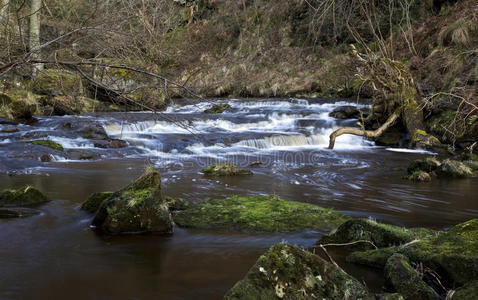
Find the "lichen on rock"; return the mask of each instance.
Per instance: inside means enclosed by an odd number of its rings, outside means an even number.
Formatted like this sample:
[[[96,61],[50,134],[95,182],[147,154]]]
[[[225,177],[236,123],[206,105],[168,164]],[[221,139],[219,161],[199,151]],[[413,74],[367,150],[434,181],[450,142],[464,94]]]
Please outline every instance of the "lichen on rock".
[[[228,300],[237,299],[375,299],[360,282],[343,271],[314,254],[291,245],[281,243],[271,247],[268,252],[261,256],[243,279],[235,284],[226,294],[224,298]]]

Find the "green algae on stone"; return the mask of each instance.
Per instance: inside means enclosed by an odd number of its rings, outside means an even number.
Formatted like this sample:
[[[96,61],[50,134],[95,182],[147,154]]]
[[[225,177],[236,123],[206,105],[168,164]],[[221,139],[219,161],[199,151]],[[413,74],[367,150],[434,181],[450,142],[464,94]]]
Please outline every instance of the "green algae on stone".
[[[159,173],[150,167],[142,176],[127,186],[113,194],[101,203],[92,224],[97,228],[104,232],[114,234],[147,233],[173,233],[173,224],[167,203],[163,198],[161,194],[161,179]]]
[[[425,282],[420,277],[418,273],[410,264],[407,257],[397,253],[391,256],[388,260],[385,266],[384,273],[387,285],[393,288],[397,292],[401,294],[406,299],[426,300],[427,299],[433,300],[435,297],[434,293],[431,288],[427,286]]]
[[[333,232],[328,235],[324,236],[319,240],[318,244],[328,244],[333,243],[337,244],[348,243],[355,243],[346,246],[347,249],[352,250],[360,250],[373,249],[375,245],[378,248],[388,247],[396,245],[400,245],[411,241],[418,237],[424,236],[433,233],[433,231],[415,228],[409,229],[391,225],[379,223],[370,219],[352,219],[342,224]],[[369,241],[356,243],[358,241]]]
[[[172,211],[177,211],[184,210],[190,207],[190,203],[187,201],[181,198],[174,198],[167,196],[165,198],[166,203],[167,202],[169,210]]]
[[[282,232],[297,231],[308,229],[322,230],[334,228],[351,218],[343,214],[333,210],[306,203],[282,200],[272,196],[234,196],[226,199],[220,199],[208,200],[196,205],[174,215],[174,220],[179,226],[186,227],[209,229],[214,228],[224,228],[237,230],[256,231],[278,231]]]
[[[224,299],[228,300],[239,299],[375,299],[360,282],[340,269],[327,262],[319,256],[292,245],[281,243],[273,246],[264,254],[260,257],[244,278],[235,284],[226,294]]]
[[[0,195],[0,206],[30,206],[39,204],[47,202],[48,200],[46,196],[36,189],[30,186],[26,186],[15,190],[7,190],[3,191]]]
[[[253,173],[249,170],[242,170],[233,164],[229,162],[224,162],[226,163],[217,163],[210,166],[200,171],[206,175],[215,176],[227,176],[248,175],[252,175]]]
[[[222,113],[227,110],[231,109],[231,106],[228,104],[224,103],[220,103],[218,104],[213,104],[211,108],[204,110],[204,113],[213,114],[218,114]]]
[[[50,140],[37,140],[30,142],[35,145],[38,145],[50,148],[56,150],[61,151],[65,150],[64,149],[60,144]]]
[[[92,213],[96,212],[104,201],[110,198],[113,194],[113,192],[97,192],[99,193],[94,193],[90,195],[86,201],[82,204],[81,209]]]

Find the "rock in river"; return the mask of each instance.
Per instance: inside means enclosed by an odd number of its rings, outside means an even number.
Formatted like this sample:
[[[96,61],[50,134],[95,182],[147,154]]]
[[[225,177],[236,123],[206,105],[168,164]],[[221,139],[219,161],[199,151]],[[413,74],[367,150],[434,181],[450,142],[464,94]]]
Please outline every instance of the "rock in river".
[[[346,106],[342,106],[338,107],[332,111],[329,115],[330,116],[334,118],[341,119],[350,119],[359,118],[360,116],[360,112],[355,106],[347,105]]]
[[[161,179],[160,175],[156,170],[149,168],[141,177],[122,189],[110,195],[105,193],[100,196],[90,197],[86,204],[83,205],[83,208],[93,211],[98,202],[101,202],[95,216],[92,224],[98,229],[106,233],[115,234],[144,233],[173,233],[173,224],[166,200],[161,196]]]
[[[26,186],[15,190],[9,190],[3,191],[0,195],[0,206],[9,206],[16,207],[31,206],[41,204],[47,202],[48,200],[46,196],[36,189],[30,186]]]
[[[179,226],[205,229],[222,228],[251,231],[267,231],[271,232],[276,231],[284,232],[297,231],[308,229],[323,230],[334,228],[351,218],[343,214],[333,210],[306,203],[282,200],[272,196],[252,196],[246,197],[235,196],[225,199],[208,200],[180,212],[174,213],[174,220]]]
[[[375,299],[360,282],[343,271],[314,254],[292,245],[281,243],[271,247],[268,252],[261,256],[247,274],[245,278],[235,284],[233,288],[227,292],[224,299],[228,300],[237,299]]]
[[[252,175],[253,173],[249,170],[242,170],[233,164],[229,162],[224,162],[226,163],[217,163],[210,166],[200,171],[206,175],[215,176],[226,176],[247,175]]]

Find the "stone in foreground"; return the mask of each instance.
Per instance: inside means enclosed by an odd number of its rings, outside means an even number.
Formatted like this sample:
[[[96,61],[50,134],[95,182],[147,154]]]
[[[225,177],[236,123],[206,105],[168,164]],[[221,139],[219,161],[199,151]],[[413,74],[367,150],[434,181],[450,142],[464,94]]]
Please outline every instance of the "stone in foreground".
[[[147,233],[173,233],[173,224],[167,203],[163,198],[161,194],[161,179],[159,173],[153,169],[148,169],[140,178],[122,189],[114,193],[110,196],[104,195],[106,199],[102,202],[97,211],[92,224],[105,233],[116,234]],[[89,206],[93,209],[94,205]]]
[[[335,228],[351,217],[349,217],[333,210],[306,203],[282,200],[272,196],[234,196],[226,199],[222,199],[208,200],[187,209],[181,212],[174,214],[174,220],[177,225],[185,227],[208,229],[217,228],[252,231],[284,232],[299,231],[307,229],[323,230]]]
[[[26,186],[15,190],[6,190],[0,194],[0,206],[7,206],[18,207],[31,206],[41,204],[47,202],[48,200],[46,196],[36,189],[30,186]]]
[[[225,162],[227,163],[217,163],[210,166],[200,171],[206,175],[215,176],[229,176],[246,175],[250,175],[254,174],[250,171],[248,170],[242,170],[233,164],[229,162]]]
[[[261,256],[256,263],[249,271],[244,279],[236,283],[232,289],[228,291],[224,298],[228,300],[237,299],[375,299],[360,282],[318,256],[312,253],[291,245],[281,243],[271,247],[268,252]]]

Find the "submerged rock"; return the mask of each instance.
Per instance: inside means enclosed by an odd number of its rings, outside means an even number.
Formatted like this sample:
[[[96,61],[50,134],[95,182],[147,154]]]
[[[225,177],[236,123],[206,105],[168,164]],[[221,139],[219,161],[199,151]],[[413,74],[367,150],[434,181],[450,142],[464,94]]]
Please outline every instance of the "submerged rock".
[[[27,217],[39,214],[41,212],[39,211],[34,209],[24,208],[0,208],[0,219],[5,218],[20,218]]]
[[[397,292],[398,292],[406,299],[428,299],[432,300],[436,299],[435,295],[432,289],[426,285],[426,284],[420,277],[418,273],[409,263],[408,258],[400,254],[393,254],[388,260],[385,266],[384,273],[387,285],[393,288]]]
[[[223,113],[225,111],[231,109],[231,106],[229,104],[223,103],[219,103],[221,104],[213,104],[211,108],[204,110],[204,113],[215,114]]]
[[[55,150],[62,151],[65,149],[59,144],[53,141],[49,140],[36,140],[31,142],[31,143],[35,145],[38,145],[50,148]]]
[[[247,175],[253,175],[252,171],[239,169],[238,167],[233,164],[229,162],[225,162],[227,163],[217,163],[210,166],[200,171],[206,175],[217,176],[226,176]]]
[[[174,214],[174,220],[179,226],[186,227],[209,229],[214,228],[223,228],[239,230],[258,231],[279,231],[284,232],[308,229],[324,230],[334,228],[351,218],[343,214],[333,210],[306,203],[282,200],[272,196],[252,196],[246,197],[234,196],[230,198],[222,199],[208,200],[193,206],[181,212]]]
[[[232,289],[227,292],[224,298],[228,300],[237,299],[375,299],[360,282],[341,270],[314,254],[291,245],[281,243],[271,247],[268,252],[261,256],[256,263],[249,271],[244,279],[236,283]]]
[[[36,189],[30,186],[26,186],[15,190],[9,190],[3,191],[0,195],[0,206],[13,206],[18,207],[27,206],[31,206],[44,203],[48,201],[47,197],[40,192]]]
[[[459,286],[478,279],[478,219],[474,219],[467,222],[457,225],[446,231],[437,232],[434,234],[422,236],[406,244],[398,246],[361,252],[353,252],[347,259],[348,261],[360,263],[376,267],[384,267],[386,259],[395,253],[400,253],[407,257],[411,262],[420,263],[438,273],[447,284]]]
[[[114,234],[137,233],[151,232],[152,233],[173,233],[173,224],[167,203],[163,198],[161,194],[161,178],[158,172],[153,169],[148,169],[141,177],[127,186],[109,196],[106,193],[101,196],[97,195],[90,199],[85,206],[93,211],[95,204],[105,197],[98,209],[92,224],[104,232]]]
[[[382,224],[369,219],[352,219],[340,225],[335,231],[328,235],[323,236],[318,242],[318,244],[351,244],[346,246],[346,249],[352,250],[380,248],[404,244],[412,241],[417,238],[432,234],[435,231],[418,228],[407,229],[400,227],[386,224]]]
[[[355,106],[347,105],[345,106],[341,106],[336,108],[331,112],[329,114],[331,117],[339,119],[350,119],[359,118],[360,116],[360,112]]]

